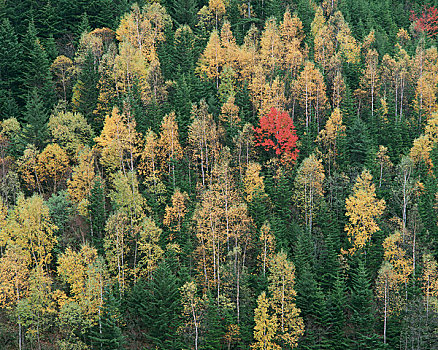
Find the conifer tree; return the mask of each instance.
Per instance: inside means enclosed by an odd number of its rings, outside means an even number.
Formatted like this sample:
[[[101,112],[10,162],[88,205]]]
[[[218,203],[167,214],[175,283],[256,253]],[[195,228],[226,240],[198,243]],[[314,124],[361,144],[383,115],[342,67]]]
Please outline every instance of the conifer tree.
[[[24,58],[27,63],[23,68],[23,79],[24,97],[26,93],[35,89],[41,97],[45,108],[50,109],[55,100],[54,87],[50,71],[50,65],[47,53],[37,36],[35,27],[32,21],[31,23],[30,21],[28,30],[23,42],[24,54]]]
[[[98,325],[95,326],[90,332],[89,337],[92,343],[98,348],[104,350],[119,350],[123,349],[126,342],[126,339],[122,332],[122,316],[120,310],[121,309],[120,300],[115,297],[113,292],[109,290],[106,293],[104,300],[104,305],[101,312],[101,319]]]
[[[7,18],[3,18],[0,25],[0,42],[2,42],[0,50],[0,90],[10,91],[12,100],[18,100],[20,93],[19,89],[20,87],[21,66],[22,54],[22,49],[18,41],[15,31],[10,22]]]
[[[25,110],[23,118],[24,122],[23,137],[23,143],[34,145],[41,150],[47,139],[47,123],[49,119],[49,115],[41,96],[36,88],[33,88],[27,97],[26,102]]]

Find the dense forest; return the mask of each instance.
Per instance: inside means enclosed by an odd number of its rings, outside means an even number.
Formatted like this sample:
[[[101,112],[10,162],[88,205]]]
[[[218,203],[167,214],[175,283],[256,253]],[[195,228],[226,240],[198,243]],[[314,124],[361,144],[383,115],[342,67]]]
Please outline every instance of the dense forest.
[[[438,1],[402,0],[138,0],[0,0],[0,349],[109,349],[258,349],[263,350],[286,349],[438,349],[438,61]]]

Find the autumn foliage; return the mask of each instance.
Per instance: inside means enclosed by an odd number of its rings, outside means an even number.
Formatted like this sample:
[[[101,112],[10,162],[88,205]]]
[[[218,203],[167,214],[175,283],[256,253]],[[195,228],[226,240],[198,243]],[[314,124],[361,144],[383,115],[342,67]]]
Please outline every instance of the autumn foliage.
[[[438,9],[432,6],[430,7],[425,7],[422,13],[418,16],[412,11],[411,15],[411,19],[415,25],[415,30],[421,32],[425,32],[429,37],[433,37],[437,35],[438,31]]]
[[[283,162],[294,162],[297,158],[299,150],[296,147],[296,143],[298,139],[293,121],[287,112],[281,112],[272,107],[270,113],[260,117],[260,127],[254,128],[256,145],[262,147],[267,151],[274,151],[276,155],[280,157]]]

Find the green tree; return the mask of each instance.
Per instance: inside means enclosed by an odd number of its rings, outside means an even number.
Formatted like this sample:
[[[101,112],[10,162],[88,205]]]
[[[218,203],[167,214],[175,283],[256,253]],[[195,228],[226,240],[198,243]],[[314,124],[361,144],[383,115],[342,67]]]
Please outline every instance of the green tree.
[[[92,328],[90,332],[89,337],[92,342],[94,348],[105,350],[123,350],[126,342],[125,337],[122,332],[122,316],[120,310],[121,309],[120,300],[114,296],[114,292],[109,290],[105,295],[103,307],[101,313],[101,318],[99,324]]]
[[[166,262],[162,262],[154,272],[152,279],[147,281],[141,280],[134,286],[127,299],[128,303],[129,320],[139,324],[149,342],[159,349],[168,349],[182,347],[179,342],[177,330],[181,324],[180,317],[181,311],[181,305],[179,289],[179,281]]]
[[[15,31],[10,22],[7,18],[3,18],[0,24],[0,41],[2,44],[0,48],[0,90],[9,91],[11,92],[11,99],[16,101],[20,94],[19,90],[20,86],[22,50],[17,38]]]
[[[99,91],[97,87],[100,77],[99,72],[94,62],[95,60],[93,53],[89,49],[85,56],[85,58],[81,66],[78,74],[77,81],[73,88],[73,93],[72,102],[74,110],[82,114],[87,119],[88,123],[92,126],[95,133],[100,132],[101,125],[94,120],[93,112],[96,108],[99,95]]]
[[[41,97],[45,108],[50,109],[55,100],[55,90],[50,71],[50,63],[46,51],[37,36],[35,27],[32,21],[31,23],[30,21],[28,31],[23,42],[23,59],[27,62],[23,67],[23,79],[24,97],[26,96],[27,92],[36,89]]]
[[[22,143],[35,145],[37,148],[42,149],[47,139],[47,124],[49,117],[48,113],[41,96],[36,88],[33,88],[30,92],[27,97],[24,115],[23,116],[24,126],[22,134]]]

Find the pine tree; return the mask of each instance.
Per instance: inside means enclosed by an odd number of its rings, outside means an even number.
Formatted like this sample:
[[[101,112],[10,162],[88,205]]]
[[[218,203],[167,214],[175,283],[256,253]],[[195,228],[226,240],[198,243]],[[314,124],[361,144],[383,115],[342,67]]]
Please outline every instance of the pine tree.
[[[122,333],[121,324],[122,326],[122,319],[120,311],[121,307],[120,300],[115,297],[113,291],[107,291],[104,300],[104,304],[98,324],[90,331],[89,338],[94,345],[93,347],[104,350],[122,350],[126,341],[125,337]]]
[[[0,47],[0,90],[9,91],[8,95],[11,101],[18,100],[20,93],[20,81],[22,65],[21,63],[22,55],[21,48],[18,42],[17,36],[10,22],[6,17],[1,21],[0,28],[0,41],[2,44]]]
[[[356,266],[352,272],[351,300],[349,302],[352,314],[351,316],[352,328],[351,340],[352,340],[355,349],[376,349],[380,346],[381,342],[374,328],[376,322],[375,309],[373,294],[371,287],[371,283],[363,261],[357,258],[358,261]]]
[[[41,150],[46,141],[48,136],[47,124],[49,117],[48,113],[41,96],[36,88],[33,88],[27,97],[24,115],[23,117],[24,125],[22,139],[23,145],[32,144],[34,145]]]
[[[181,322],[179,316],[181,312],[181,306],[179,289],[179,281],[166,262],[162,262],[155,271],[151,280],[146,282],[142,281],[138,282],[133,288],[128,299],[128,309],[130,317],[136,317],[141,327],[145,332],[145,337],[158,349],[168,349],[180,347],[177,330]]]
[[[196,21],[196,14],[198,11],[198,2],[195,0],[174,0],[172,8],[170,10],[170,14],[176,25],[182,25],[186,24],[192,28],[194,28]]]
[[[50,65],[47,53],[37,36],[35,27],[32,21],[31,23],[30,21],[28,30],[23,43],[24,54],[23,56],[26,63],[23,67],[23,88],[26,90],[22,93],[25,97],[27,92],[36,89],[41,98],[46,109],[51,109],[55,99],[55,92],[50,71]]]
[[[105,207],[105,200],[104,187],[101,179],[99,177],[94,180],[93,186],[90,192],[89,201],[89,213],[91,224],[92,232],[93,236],[98,239],[102,239],[104,233],[105,227],[106,218]],[[98,245],[101,246],[102,242]]]

